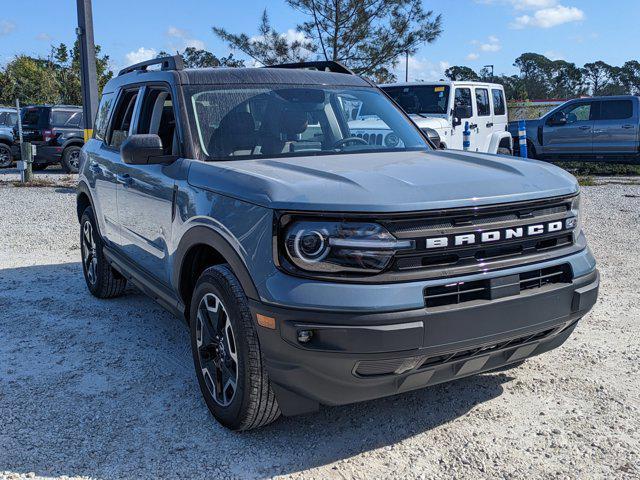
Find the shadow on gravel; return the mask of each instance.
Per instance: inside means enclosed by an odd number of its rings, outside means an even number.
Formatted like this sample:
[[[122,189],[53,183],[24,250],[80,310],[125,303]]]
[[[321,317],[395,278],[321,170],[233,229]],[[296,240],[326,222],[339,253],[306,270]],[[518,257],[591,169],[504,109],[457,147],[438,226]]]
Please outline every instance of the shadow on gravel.
[[[502,384],[513,379],[505,374],[486,374],[394,397],[343,407],[322,409],[318,414],[282,419],[263,429],[240,434],[227,431],[214,422],[201,398],[193,370],[187,330],[182,323],[131,287],[123,298],[106,301],[93,298],[86,291],[79,262],[0,270],[0,471],[48,476],[88,476],[96,478],[184,478],[261,477],[300,472],[374,449],[386,447],[459,418],[478,405],[502,394]]]

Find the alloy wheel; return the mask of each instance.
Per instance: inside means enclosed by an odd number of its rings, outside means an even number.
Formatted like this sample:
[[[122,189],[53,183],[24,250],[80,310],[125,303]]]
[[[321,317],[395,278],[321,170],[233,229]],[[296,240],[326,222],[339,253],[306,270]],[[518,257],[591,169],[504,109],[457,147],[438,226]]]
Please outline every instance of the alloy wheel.
[[[196,341],[201,371],[208,390],[215,402],[221,406],[226,407],[232,402],[237,390],[238,374],[238,358],[234,332],[226,309],[220,299],[212,293],[208,293],[201,300],[197,310]]]
[[[79,150],[73,150],[69,155],[69,162],[70,166],[77,170],[79,168],[80,152]]]
[[[82,229],[82,250],[83,266],[87,275],[87,279],[91,285],[95,285],[97,277],[97,265],[98,261],[96,251],[96,245],[93,232],[93,228],[91,222],[87,220],[84,223]]]

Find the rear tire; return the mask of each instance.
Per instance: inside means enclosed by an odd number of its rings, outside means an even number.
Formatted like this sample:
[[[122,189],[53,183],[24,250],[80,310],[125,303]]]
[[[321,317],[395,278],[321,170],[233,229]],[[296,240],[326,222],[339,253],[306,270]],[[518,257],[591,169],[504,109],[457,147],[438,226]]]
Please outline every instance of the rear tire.
[[[87,286],[92,295],[103,299],[116,297],[121,295],[125,289],[127,281],[120,273],[113,269],[104,256],[103,251],[103,241],[97,228],[95,218],[91,207],[87,207],[84,212],[81,218],[80,238],[83,270],[84,275]]]
[[[81,147],[77,146],[68,146],[64,151],[62,157],[61,164],[66,173],[78,173],[79,169],[79,165],[80,157]]]
[[[225,264],[206,269],[198,280],[192,296],[190,312],[190,326],[192,350],[197,379],[207,406],[219,423],[232,430],[244,431],[266,425],[279,418],[280,410],[265,368],[255,324],[244,292],[237,278]]]

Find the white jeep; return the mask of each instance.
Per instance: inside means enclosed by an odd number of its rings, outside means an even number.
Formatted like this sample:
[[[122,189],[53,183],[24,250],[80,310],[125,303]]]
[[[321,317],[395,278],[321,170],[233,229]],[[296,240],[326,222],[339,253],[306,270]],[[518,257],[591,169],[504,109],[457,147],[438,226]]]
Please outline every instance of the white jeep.
[[[397,83],[381,86],[427,135],[433,137],[431,130],[435,130],[440,138],[441,148],[456,149],[463,150],[463,134],[465,123],[469,122],[470,132],[470,151],[509,155],[513,153],[512,138],[507,129],[508,119],[504,90],[501,85],[481,82],[442,81],[434,82]],[[375,118],[367,118],[366,112],[359,111],[348,124],[355,135],[379,135],[384,126],[379,126]]]

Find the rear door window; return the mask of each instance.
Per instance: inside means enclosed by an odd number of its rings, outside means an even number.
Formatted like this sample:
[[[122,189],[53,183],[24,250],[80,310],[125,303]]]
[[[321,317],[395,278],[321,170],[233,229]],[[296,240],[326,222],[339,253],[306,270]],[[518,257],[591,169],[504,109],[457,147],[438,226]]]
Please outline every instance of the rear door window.
[[[494,115],[498,116],[499,115],[506,115],[506,105],[503,91],[500,89],[492,89],[492,94],[494,109]]]
[[[21,119],[22,125],[28,127],[35,128],[45,125],[48,112],[48,110],[44,108],[39,108],[26,108],[22,110]]]
[[[476,100],[477,106],[478,116],[490,116],[491,114],[489,98],[489,94],[487,89],[475,89],[476,96]]]
[[[633,116],[633,105],[631,100],[607,100],[601,102],[601,106],[600,119],[605,120],[617,120],[628,119]]]
[[[94,131],[94,138],[100,140],[104,141],[106,138],[108,123],[113,108],[114,94],[112,93],[106,93],[102,95],[96,116]]]
[[[67,127],[72,126],[71,123],[76,116],[80,113],[76,111],[62,110],[52,110],[50,116],[50,122],[51,126],[56,127]]]

